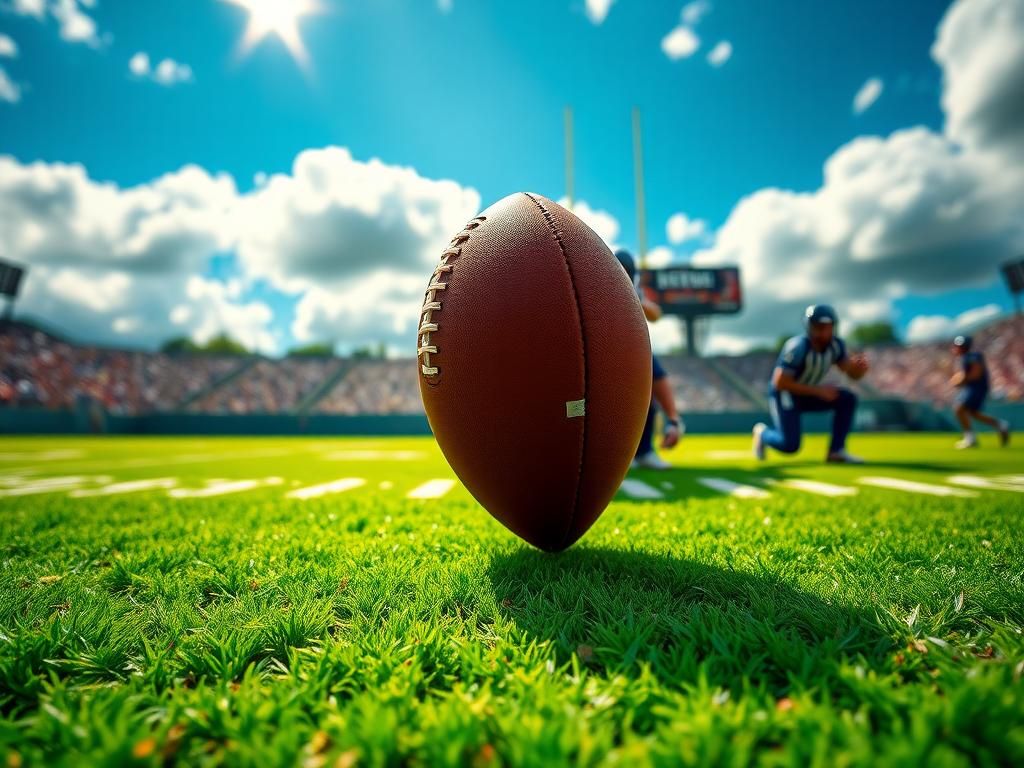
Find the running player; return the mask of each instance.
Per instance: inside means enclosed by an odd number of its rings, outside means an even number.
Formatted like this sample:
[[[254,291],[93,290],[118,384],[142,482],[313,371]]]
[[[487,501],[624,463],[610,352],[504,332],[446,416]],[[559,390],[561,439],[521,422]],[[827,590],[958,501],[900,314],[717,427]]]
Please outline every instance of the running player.
[[[987,367],[983,355],[979,352],[973,351],[973,339],[969,336],[960,335],[954,339],[952,349],[953,355],[959,358],[961,369],[950,380],[950,385],[959,389],[955,402],[954,412],[963,430],[963,438],[955,444],[958,449],[965,449],[977,447],[978,441],[971,424],[972,418],[999,431],[1001,445],[1006,446],[1010,440],[1009,425],[1006,421],[995,419],[981,411],[989,392],[989,379]]]

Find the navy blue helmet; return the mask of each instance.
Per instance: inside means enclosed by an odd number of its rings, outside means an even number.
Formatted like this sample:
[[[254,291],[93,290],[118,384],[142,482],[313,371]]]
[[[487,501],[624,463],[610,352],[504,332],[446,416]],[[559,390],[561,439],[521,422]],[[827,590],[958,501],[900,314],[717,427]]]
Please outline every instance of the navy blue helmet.
[[[838,317],[836,312],[830,305],[822,304],[815,304],[807,307],[804,314],[804,323],[805,329],[811,325],[824,324],[830,324],[835,328],[838,323]]]
[[[953,342],[953,347],[961,348],[966,352],[970,351],[973,342],[972,337],[965,335],[958,335]]]
[[[627,274],[631,282],[635,282],[636,278],[636,264],[633,256],[628,250],[620,248],[614,254],[616,258],[623,267]]]

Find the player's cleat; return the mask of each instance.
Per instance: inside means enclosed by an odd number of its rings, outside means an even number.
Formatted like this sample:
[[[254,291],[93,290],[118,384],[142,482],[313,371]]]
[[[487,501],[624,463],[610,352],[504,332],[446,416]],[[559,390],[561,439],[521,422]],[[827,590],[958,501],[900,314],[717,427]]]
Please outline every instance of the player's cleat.
[[[977,439],[973,434],[969,437],[965,437],[957,442],[954,447],[958,450],[962,450],[975,448],[979,447]]]
[[[661,446],[664,450],[674,448],[685,433],[685,424],[680,420],[675,421],[667,421],[665,427]]]
[[[753,455],[757,460],[762,461],[765,459],[765,450],[763,440],[763,433],[768,426],[764,423],[756,423],[752,431],[753,438],[752,447]]]
[[[1001,447],[1005,447],[1009,445],[1010,441],[1010,426],[1008,422],[1004,420],[999,422],[998,430],[1000,437],[1000,443]]]
[[[828,454],[826,461],[830,463],[859,464],[863,464],[865,463],[864,459],[850,454],[844,449],[844,450],[833,452]]]
[[[662,459],[656,452],[653,451],[638,457],[634,460],[631,466],[632,468],[657,470],[661,471],[671,469],[673,465]]]

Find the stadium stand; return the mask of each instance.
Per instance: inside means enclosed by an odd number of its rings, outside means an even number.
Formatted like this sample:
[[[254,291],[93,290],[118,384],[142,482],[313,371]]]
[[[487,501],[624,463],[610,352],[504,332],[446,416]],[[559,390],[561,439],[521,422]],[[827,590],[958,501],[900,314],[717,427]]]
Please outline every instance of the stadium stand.
[[[258,413],[278,413],[295,411],[306,396],[322,383],[324,379],[333,375],[341,364],[341,360],[334,358],[286,358],[282,360],[261,360],[243,372],[189,405],[188,410],[192,412],[245,414]]]
[[[292,357],[278,360],[249,356],[173,355],[72,344],[26,323],[9,323],[0,330],[0,407],[21,408],[72,409],[83,398],[101,404],[109,413],[128,415],[182,411],[219,414],[306,413],[351,415],[374,414],[421,414],[422,410],[414,361]],[[683,413],[746,411],[756,410],[767,389],[775,355],[766,351],[746,355],[705,359],[671,356],[661,356]],[[867,349],[873,371],[854,389],[864,396],[901,398],[946,407],[953,397],[947,383],[955,367],[946,342],[901,346],[878,346]],[[1007,317],[974,332],[974,338],[989,364],[993,399],[1010,402],[1024,402],[1024,318]]]
[[[398,360],[388,361],[376,360],[358,362],[351,369],[315,406],[314,410],[319,413],[354,415],[364,413],[395,414],[423,413],[419,391],[417,366],[415,360]]]
[[[29,325],[15,323],[7,325],[0,334],[0,407],[43,407],[53,409],[70,409],[81,396],[100,402],[108,412],[128,415],[171,410],[220,379],[240,365],[240,359],[203,356],[175,357],[163,354],[73,345]]]

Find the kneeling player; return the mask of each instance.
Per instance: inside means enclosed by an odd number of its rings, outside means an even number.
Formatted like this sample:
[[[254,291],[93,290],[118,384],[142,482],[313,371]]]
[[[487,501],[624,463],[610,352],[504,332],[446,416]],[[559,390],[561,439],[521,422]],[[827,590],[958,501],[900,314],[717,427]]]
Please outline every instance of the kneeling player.
[[[953,354],[960,358],[962,369],[951,378],[950,385],[959,389],[954,410],[957,418],[963,430],[963,438],[957,442],[956,447],[962,449],[977,447],[977,439],[971,427],[972,418],[999,431],[1001,445],[1006,446],[1009,441],[1009,424],[981,412],[989,391],[989,378],[986,364],[981,353],[972,351],[972,337],[960,335],[956,337],[953,343]]]
[[[819,385],[834,364],[853,380],[860,380],[870,368],[864,355],[847,356],[844,341],[834,334],[837,321],[836,312],[828,305],[811,305],[805,312],[804,323],[806,334],[789,339],[783,347],[773,373],[769,396],[769,406],[775,427],[760,423],[753,428],[753,449],[757,459],[764,459],[766,446],[784,453],[794,453],[799,450],[801,439],[801,414],[808,412],[834,411],[831,442],[826,461],[844,463],[863,463],[860,459],[846,452],[846,438],[852,427],[857,400],[856,395],[848,389]]]

